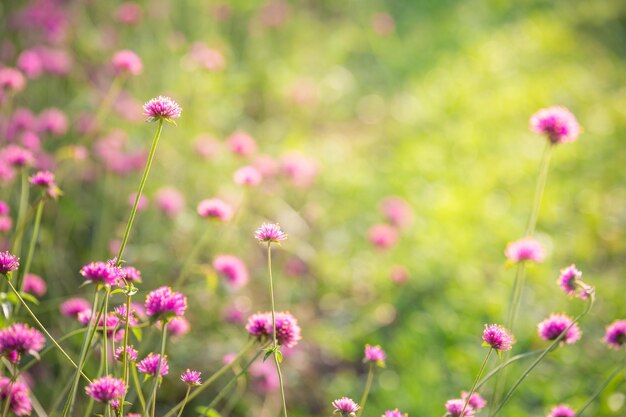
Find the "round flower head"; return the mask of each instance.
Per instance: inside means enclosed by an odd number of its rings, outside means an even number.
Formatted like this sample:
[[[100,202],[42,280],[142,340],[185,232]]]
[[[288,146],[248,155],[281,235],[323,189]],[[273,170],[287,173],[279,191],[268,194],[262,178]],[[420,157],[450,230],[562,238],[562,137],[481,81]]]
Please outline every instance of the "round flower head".
[[[147,121],[150,122],[164,120],[175,124],[174,120],[180,117],[182,110],[180,106],[175,101],[168,97],[164,96],[158,96],[145,103],[143,107],[144,111],[144,115],[148,117]]]
[[[121,270],[107,262],[93,262],[86,265],[81,268],[80,273],[87,281],[97,284],[111,286],[116,285],[121,277]]]
[[[10,213],[10,206],[4,201],[0,200],[0,215],[9,215]]]
[[[133,282],[140,283],[142,282],[141,273],[139,270],[131,266],[127,266],[127,267],[120,268],[125,280]]]
[[[386,219],[392,224],[401,228],[405,228],[411,224],[412,220],[412,211],[410,205],[403,199],[399,197],[388,197],[383,200],[380,205],[380,210]]]
[[[50,108],[41,112],[38,119],[38,129],[40,133],[48,134],[56,136],[61,136],[67,133],[69,123],[66,114],[58,108]]]
[[[94,380],[85,388],[86,394],[96,401],[109,404],[113,400],[121,398],[126,393],[126,387],[121,379],[115,378],[109,375]]]
[[[185,201],[183,195],[177,190],[173,188],[169,187],[165,187],[160,189],[157,193],[155,197],[155,202],[157,206],[163,213],[169,217],[175,217],[183,210],[185,205]]]
[[[393,227],[389,225],[385,224],[376,224],[371,227],[368,231],[368,238],[371,244],[381,249],[388,249],[395,245],[398,240],[399,236],[397,230]]]
[[[486,406],[487,402],[479,393],[474,392],[471,397],[468,403],[469,406],[476,410],[480,410]],[[467,399],[468,393],[464,391],[461,394],[461,399],[465,401]]]
[[[213,266],[220,276],[224,277],[229,285],[234,288],[239,288],[243,287],[248,283],[249,277],[247,269],[244,263],[238,258],[232,255],[218,255],[213,262]]]
[[[213,198],[215,199],[207,199],[203,200],[199,203],[197,207],[197,211],[200,216],[204,218],[208,218],[217,220],[222,222],[226,222],[232,218],[233,214],[233,210],[231,206],[223,201],[219,199]]]
[[[136,361],[138,356],[138,352],[131,345],[127,345],[126,350],[127,360],[132,361]],[[123,352],[125,347],[121,346],[117,348],[116,349],[114,353],[114,357],[117,361],[122,362],[123,362],[124,358]]]
[[[484,342],[482,346],[488,346],[499,351],[507,351],[511,349],[514,342],[514,337],[508,332],[510,331],[499,325],[493,324],[491,325],[485,325],[485,329],[482,337]]]
[[[347,397],[342,397],[332,402],[332,405],[334,408],[333,414],[338,413],[344,416],[353,416],[361,408],[356,402],[351,399]]]
[[[145,304],[147,316],[151,316],[156,320],[163,319],[167,321],[174,316],[182,316],[187,308],[187,298],[181,293],[172,291],[171,287],[163,286],[150,292],[146,298]]]
[[[252,336],[258,339],[260,339],[269,335],[272,333],[272,323],[271,316],[266,313],[256,313],[249,317],[246,327],[247,332]]]
[[[139,199],[138,203],[137,204],[137,211],[142,212],[140,211],[144,211],[147,208],[149,204],[149,198],[142,194]],[[128,203],[130,207],[134,206],[137,194],[136,192],[131,194],[128,197]]]
[[[174,337],[178,337],[188,333],[190,329],[190,324],[188,320],[183,317],[173,317],[166,325],[168,333]]]
[[[616,320],[611,324],[607,327],[604,339],[605,341],[611,348],[618,349],[626,344],[626,320]]]
[[[386,355],[383,349],[379,345],[373,346],[369,345],[365,345],[364,354],[364,362],[367,362],[375,364],[381,367],[385,366]]]
[[[162,363],[160,360],[160,355],[151,353],[145,358],[137,363],[137,368],[139,372],[147,375],[154,376],[156,375],[159,367],[159,362],[161,362],[161,367],[159,373],[162,377],[163,376],[167,375],[169,371],[169,366],[167,360],[167,356],[164,356]]]
[[[555,106],[553,107],[542,109],[531,116],[530,123],[531,130],[536,133],[546,135],[549,141],[553,144],[572,142],[576,140],[580,133],[580,127],[574,115],[567,108]]]
[[[452,399],[447,401],[445,405],[446,411],[446,416],[457,417],[470,417],[475,415],[474,409],[469,405],[466,407],[464,412],[463,409],[465,405],[465,401],[461,399]]]
[[[7,251],[3,252],[0,252],[0,274],[6,275],[10,272],[15,271],[19,266],[19,258],[13,255]]]
[[[297,321],[289,312],[276,312],[275,317],[277,343],[288,348],[294,348],[301,339],[301,330],[297,323]],[[261,340],[268,340],[273,338],[273,330],[271,313],[258,313],[251,316],[247,321],[246,329],[251,336]]]
[[[245,166],[235,171],[233,176],[234,182],[239,185],[246,186],[255,186],[260,184],[262,180],[262,175],[256,167],[250,166]]]
[[[408,417],[408,415],[409,414],[400,412],[397,408],[393,410],[388,410],[381,416],[384,417]]]
[[[127,50],[122,50],[115,53],[112,59],[113,66],[116,73],[121,74],[139,75],[143,71],[143,66],[140,58],[133,51]]]
[[[563,403],[552,408],[550,412],[547,417],[575,417],[576,413],[573,409]]]
[[[201,372],[195,371],[189,370],[191,369],[187,369],[180,377],[181,381],[191,386],[194,386],[201,385]]]
[[[23,90],[26,84],[26,80],[24,76],[20,71],[9,67],[0,68],[0,90],[8,92],[17,92]]]
[[[27,293],[32,294],[36,296],[41,297],[47,292],[47,285],[45,281],[38,275],[29,273],[24,278],[23,287],[23,291]]]
[[[9,166],[18,168],[20,167],[29,166],[34,163],[34,157],[31,151],[16,145],[7,145],[2,151],[2,156],[3,158]]]
[[[568,329],[562,341],[564,344],[573,344],[581,338],[582,333],[577,324],[573,324],[573,320],[569,316],[562,314],[551,314],[550,317],[538,324],[538,333],[541,338],[551,341],[556,339],[567,329]]]
[[[237,131],[231,134],[227,140],[227,144],[232,153],[242,156],[247,156],[252,154],[257,151],[257,146],[255,141],[250,135],[243,131]]]
[[[278,224],[273,224],[263,223],[260,228],[257,229],[255,233],[255,238],[261,243],[279,243],[284,240],[287,239],[287,235],[283,232]]]
[[[4,402],[10,396],[10,402],[9,406],[11,411],[17,416],[30,415],[32,410],[32,404],[29,396],[30,392],[26,384],[18,381],[13,383],[10,378],[4,377],[0,377],[0,398],[4,405]]]
[[[527,237],[510,243],[506,246],[505,254],[509,261],[516,263],[518,262],[529,261],[540,263],[545,259],[545,253],[542,245],[535,239]]]
[[[560,271],[560,276],[558,282],[562,289],[572,298],[577,288],[576,281],[582,276],[582,272],[579,271],[573,264],[565,268]]]
[[[19,363],[22,354],[29,352],[33,353],[38,352],[44,347],[45,339],[43,335],[37,330],[32,328],[25,324],[20,323],[16,323],[1,330],[0,331],[0,354],[4,355],[13,363]]]
[[[55,185],[55,177],[53,173],[49,171],[39,171],[30,177],[29,176],[29,181],[31,185],[47,188]]]
[[[61,314],[68,317],[72,317],[77,318],[78,314],[84,311],[90,311],[91,307],[89,302],[83,298],[75,297],[77,298],[71,298],[67,300],[60,305],[60,310]]]

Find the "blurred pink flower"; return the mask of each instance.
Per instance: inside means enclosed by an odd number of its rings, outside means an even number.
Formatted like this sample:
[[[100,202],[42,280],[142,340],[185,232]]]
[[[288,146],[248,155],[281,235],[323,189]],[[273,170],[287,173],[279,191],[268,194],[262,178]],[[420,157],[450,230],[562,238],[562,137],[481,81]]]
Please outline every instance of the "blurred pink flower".
[[[222,200],[215,198],[210,199],[205,199],[199,202],[197,209],[197,213],[203,218],[215,219],[221,222],[227,222],[232,218],[233,214],[233,208],[228,204]]]
[[[317,174],[317,162],[313,159],[296,152],[291,152],[284,155],[281,159],[281,169],[284,174],[295,187],[308,187],[313,184],[314,181]]]
[[[64,112],[56,108],[48,108],[41,112],[38,118],[38,124],[39,132],[43,134],[49,134],[55,136],[61,136],[68,132],[68,119]]]
[[[191,47],[188,55],[189,59],[201,67],[209,71],[214,72],[222,71],[225,67],[225,59],[223,54],[219,50],[209,47],[205,44],[200,42],[194,42]]]
[[[35,274],[29,273],[24,278],[23,287],[23,291],[34,295],[38,297],[41,297],[46,294],[47,290],[47,285],[45,281],[40,276]]]
[[[373,16],[372,21],[372,27],[375,33],[382,36],[387,35],[395,30],[395,22],[392,16],[385,12],[378,12]]]
[[[405,200],[399,197],[387,197],[380,203],[380,210],[385,219],[395,226],[401,228],[405,228],[411,225],[413,219],[411,207],[409,205]]]
[[[137,211],[141,212],[142,211],[143,211],[148,207],[149,203],[148,197],[145,196],[145,194],[142,194],[139,199],[137,207]],[[128,203],[130,207],[134,206],[137,194],[135,191],[134,193],[130,194],[128,198]]]
[[[239,130],[233,133],[228,137],[227,142],[228,147],[232,153],[242,156],[248,156],[256,152],[257,146],[255,141],[247,132]]]
[[[9,67],[5,67],[0,69],[0,89],[6,92],[15,93],[20,91],[24,89],[26,85],[26,80],[23,74],[19,70]]]
[[[195,140],[194,148],[197,154],[202,157],[206,159],[211,159],[218,155],[219,149],[219,142],[211,137],[207,136],[200,136]]]
[[[17,62],[17,66],[28,78],[35,79],[39,77],[44,71],[44,66],[40,55],[34,50],[23,50],[18,57]]]
[[[256,186],[260,184],[262,180],[262,175],[257,169],[252,166],[245,166],[235,171],[234,176],[234,182],[239,185],[246,186]]]
[[[540,242],[530,237],[526,237],[510,243],[507,246],[505,252],[506,257],[512,262],[521,262],[528,261],[540,263],[545,259],[545,252],[543,247]]]
[[[389,249],[397,243],[399,237],[396,229],[391,226],[384,224],[378,224],[371,227],[368,232],[368,238],[371,243],[375,246],[381,249]]]
[[[234,288],[240,288],[246,285],[249,279],[248,271],[244,262],[235,256],[231,255],[218,255],[213,262],[213,266],[219,275],[225,279],[228,285]]]
[[[138,55],[134,52],[130,50],[122,50],[114,53],[112,60],[112,64],[114,69],[117,74],[122,74],[139,75],[143,70],[143,65],[141,60]]]
[[[409,272],[404,266],[398,265],[394,265],[391,270],[390,275],[391,280],[395,283],[398,284],[404,284],[409,278]]]
[[[160,189],[157,193],[155,197],[155,203],[162,212],[169,217],[175,217],[183,210],[185,203],[184,197],[179,191],[174,188],[170,187],[165,187]]]
[[[142,18],[143,12],[140,5],[136,3],[132,2],[125,2],[120,5],[117,9],[115,15],[117,21],[124,24],[128,25],[132,25],[136,24],[140,22]]]

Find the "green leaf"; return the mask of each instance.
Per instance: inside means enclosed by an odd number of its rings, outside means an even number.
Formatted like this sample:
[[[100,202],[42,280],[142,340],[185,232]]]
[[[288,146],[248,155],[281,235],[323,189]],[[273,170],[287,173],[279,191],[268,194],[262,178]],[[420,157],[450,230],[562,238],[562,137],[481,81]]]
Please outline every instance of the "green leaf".
[[[142,338],[142,329],[140,328],[132,328],[132,331],[135,337],[138,341],[139,342],[141,342]]]
[[[283,355],[281,351],[277,349],[275,353],[279,363],[282,363],[283,359]]]
[[[221,417],[221,414],[213,408],[209,408],[205,406],[200,406],[202,407],[196,407],[196,412],[197,412],[201,415],[207,417]]]
[[[125,292],[125,290],[121,288],[118,288],[110,292],[110,295],[112,295]]]
[[[263,360],[264,363],[273,353],[273,351],[272,350],[268,350],[265,354]]]
[[[39,305],[39,301],[37,298],[30,294],[29,293],[21,292],[20,295],[22,298],[31,303],[37,305]]]

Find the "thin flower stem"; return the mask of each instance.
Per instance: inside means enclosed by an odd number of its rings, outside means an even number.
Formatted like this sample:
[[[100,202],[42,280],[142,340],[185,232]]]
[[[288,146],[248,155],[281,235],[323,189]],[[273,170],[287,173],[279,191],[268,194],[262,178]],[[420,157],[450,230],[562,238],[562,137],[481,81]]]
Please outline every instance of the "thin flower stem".
[[[205,245],[212,234],[211,235],[212,227],[207,227],[204,232],[190,251],[184,262],[178,277],[174,283],[174,287],[180,287],[184,285],[186,280],[188,277],[191,267],[196,260],[201,250]]]
[[[22,167],[21,170],[21,184],[20,197],[18,209],[18,214],[16,222],[18,228],[16,231],[12,247],[10,251],[18,256],[21,251],[24,227],[18,227],[24,225],[29,196],[29,188],[26,168]]]
[[[273,333],[272,331],[273,341],[273,353],[278,375],[284,416],[287,417],[287,409],[282,374],[280,368],[279,352],[278,351],[279,347],[278,345],[276,333],[275,310],[275,306],[273,286],[273,282],[271,260],[271,242],[267,242],[267,247],[268,271],[269,277],[269,281],[271,304],[272,325]]]
[[[190,391],[191,390],[191,386],[188,386],[187,389],[186,394],[181,407],[177,416],[177,417],[181,417],[184,410],[184,408],[188,400]]]
[[[131,373],[132,373],[133,382],[135,386],[135,388],[140,404],[142,408],[142,413],[145,412],[146,408],[146,403],[143,394],[136,367],[132,367]]]
[[[525,236],[531,236],[534,234],[544,192],[549,168],[553,145],[550,141],[546,141],[546,144],[542,156],[539,173],[536,186],[535,194],[534,196],[532,210],[528,221]]]
[[[4,405],[2,413],[2,417],[6,417],[10,406],[13,389],[12,388],[19,375],[19,371],[17,367],[17,364],[13,364],[13,371],[11,376],[10,383],[6,390],[6,397],[4,400]]]
[[[126,295],[126,305],[125,324],[125,328],[124,339],[122,348],[123,360],[123,366],[122,379],[125,385],[127,385],[128,379],[128,375],[129,367],[127,350],[128,344],[128,340],[130,328],[130,319],[131,299],[132,297],[129,291]],[[126,390],[121,397],[120,401],[120,405],[118,411],[119,417],[122,417],[123,415],[124,402],[126,397]]]
[[[105,117],[108,113],[113,103],[119,94],[121,88],[121,84],[124,77],[118,75],[113,80],[111,84],[96,113],[94,120],[94,127],[98,128]]]
[[[159,362],[157,368],[156,372],[154,376],[154,381],[150,396],[149,397],[147,403],[147,408],[144,412],[143,416],[148,417],[148,409],[152,403],[153,411],[155,406],[156,400],[156,394],[161,376],[160,374],[164,358],[166,342],[167,330],[167,323],[164,321],[162,321],[162,329],[161,342]]]
[[[102,316],[103,318],[103,350],[102,354],[104,359],[104,371],[103,375],[108,375],[108,341],[107,326],[107,322],[108,304],[110,293],[110,288],[111,287],[107,286],[105,295],[104,304],[104,312]],[[99,322],[96,323],[99,324]]]
[[[593,305],[593,297],[590,297],[586,309],[574,319],[570,325],[550,344],[530,366],[526,369],[509,390],[497,407],[492,416],[495,417],[512,396],[514,392],[535,367],[541,362],[546,355],[556,348],[561,341],[566,335],[569,330],[588,313]]]
[[[359,404],[361,406],[357,412],[357,417],[361,417],[370,391],[373,380],[374,369],[374,365],[371,361],[369,364],[368,374],[364,391]]]
[[[616,376],[626,367],[626,360],[621,363],[609,376],[598,388],[589,399],[576,413],[574,417],[579,417],[588,407],[600,394],[609,384],[613,379]]]
[[[37,363],[41,361],[41,358],[51,351],[54,347],[53,345],[49,345],[40,352],[39,353],[38,358],[33,358],[21,368],[21,372],[25,372]],[[72,331],[66,334],[57,340],[60,343],[76,335],[86,332],[89,329],[85,328],[80,328]]]
[[[19,277],[16,287],[21,291],[22,291],[25,279],[27,274],[29,274],[37,241],[45,201],[42,197],[37,204],[37,206],[33,228],[31,239],[25,264],[22,273]],[[19,311],[19,304],[16,308],[16,315]]]
[[[235,358],[229,363],[224,365],[190,394],[188,401],[192,400],[202,393],[207,388],[227,371],[245,355],[255,343],[255,339],[251,339],[243,348]],[[180,408],[183,402],[181,401],[175,406],[166,413],[163,417],[173,417]]]
[[[528,352],[514,356],[495,368],[486,375],[482,380],[477,383],[475,390],[480,389],[483,385],[499,372],[503,369],[507,367],[511,364],[517,361],[533,355],[540,354],[544,350],[537,350]]]
[[[471,389],[468,394],[466,400],[465,400],[463,408],[460,414],[460,416],[464,416],[465,411],[476,389],[477,384],[485,368],[489,358],[494,349],[490,347],[487,354],[475,379]]]
[[[73,366],[78,369],[77,365],[65,351],[56,341],[50,334],[47,330],[32,311],[16,289],[12,284],[8,278],[6,281],[13,292],[24,307],[31,317],[42,331],[48,338],[53,344],[72,365]],[[83,376],[89,381],[89,379],[84,374]]]

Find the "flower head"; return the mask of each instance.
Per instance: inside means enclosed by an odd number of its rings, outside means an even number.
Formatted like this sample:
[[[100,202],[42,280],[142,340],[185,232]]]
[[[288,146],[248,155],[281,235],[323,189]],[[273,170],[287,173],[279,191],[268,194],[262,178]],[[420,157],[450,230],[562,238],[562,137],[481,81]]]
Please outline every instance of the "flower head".
[[[373,346],[366,344],[364,351],[364,362],[367,362],[375,364],[381,367],[385,366],[386,355],[383,349],[379,345]]]
[[[23,291],[27,293],[35,295],[39,297],[43,296],[47,291],[47,285],[45,281],[39,275],[29,273],[25,275],[23,285]]]
[[[297,320],[289,312],[277,312],[275,315],[276,331],[276,337],[279,344],[288,348],[294,348],[301,339],[301,330],[297,323]],[[273,338],[273,330],[271,313],[257,313],[250,317],[246,326],[246,329],[250,335],[258,339],[269,339]]]
[[[549,141],[553,144],[572,142],[575,141],[580,133],[580,127],[574,115],[567,108],[555,106],[553,107],[542,109],[531,116],[530,123],[531,130],[536,133],[546,135]]]
[[[3,376],[4,377],[0,377],[0,398],[4,404],[4,401],[10,396],[10,403],[9,405],[12,412],[17,416],[30,415],[32,410],[32,404],[29,396],[30,392],[26,384],[18,381],[11,383],[11,379]]]
[[[408,413],[404,413],[400,412],[397,408],[393,410],[388,410],[381,416],[384,417],[408,417]]]
[[[552,314],[546,319],[538,324],[538,333],[541,338],[551,341],[557,339],[567,328],[567,332],[562,340],[562,342],[566,344],[572,344],[581,338],[582,333],[577,324],[573,322],[572,318],[563,314]]]
[[[582,275],[582,271],[581,273],[573,264],[565,268],[560,271],[560,276],[558,282],[562,289],[571,297],[573,296],[577,288],[577,281]]]
[[[174,120],[180,117],[182,109],[175,101],[168,97],[164,96],[158,96],[145,103],[143,107],[144,111],[144,115],[148,117],[147,121],[150,122],[164,120],[175,124]]]
[[[284,240],[287,239],[287,235],[283,232],[278,224],[273,224],[263,223],[260,228],[257,229],[255,233],[255,238],[261,243],[279,243]]]
[[[245,166],[238,169],[233,175],[234,182],[239,185],[246,186],[255,186],[260,184],[263,178],[261,174],[258,169],[252,166]]]
[[[509,261],[517,263],[517,262],[530,261],[540,263],[545,259],[545,253],[542,245],[535,239],[527,237],[510,243],[506,246],[505,254]]]
[[[125,280],[133,282],[140,283],[142,282],[141,272],[137,269],[131,266],[121,267],[121,271],[123,275]]]
[[[473,409],[478,410],[482,409],[486,406],[487,402],[479,393],[475,392],[474,392],[471,397],[468,403]],[[461,394],[461,399],[465,401],[467,399],[468,393],[464,391]]]
[[[137,363],[137,368],[139,372],[147,375],[154,376],[156,375],[159,368],[159,363],[161,363],[160,368],[159,374],[163,376],[167,375],[169,371],[169,366],[167,360],[167,356],[164,356],[162,361],[160,361],[160,355],[151,353],[149,355]]]
[[[388,249],[395,245],[399,238],[398,231],[393,227],[389,225],[385,224],[376,224],[371,227],[368,231],[368,238],[371,244],[380,249]]]
[[[172,317],[166,326],[168,332],[171,336],[176,337],[181,336],[189,332],[190,328],[190,324],[188,320],[184,317]]]
[[[17,145],[7,145],[2,151],[2,156],[4,160],[9,166],[14,167],[20,167],[29,166],[33,164],[35,160],[33,155],[31,151],[27,149],[21,147]]]
[[[55,177],[53,173],[49,171],[39,171],[29,178],[30,184],[36,186],[44,187],[46,188],[55,185]]]
[[[245,264],[238,258],[232,255],[218,255],[213,262],[213,266],[219,275],[225,278],[228,284],[234,288],[240,288],[246,285],[249,279],[248,271]]]
[[[32,328],[25,324],[20,323],[16,323],[1,330],[0,331],[0,354],[6,356],[13,363],[19,363],[22,354],[29,352],[38,352],[45,346],[45,337],[37,330]]]
[[[252,154],[256,151],[257,147],[256,143],[252,137],[247,133],[243,131],[236,131],[228,137],[227,142],[228,147],[234,154],[242,156],[247,156]]]
[[[191,386],[194,386],[201,385],[201,372],[195,371],[189,370],[191,369],[187,369],[180,377],[181,381]]]
[[[145,304],[147,316],[153,316],[156,320],[163,319],[167,321],[174,316],[183,316],[187,306],[187,298],[181,293],[172,291],[171,287],[163,286],[150,292],[146,298]]]
[[[87,310],[91,310],[90,303],[86,299],[78,297],[74,297],[76,298],[71,298],[62,303],[59,308],[62,315],[70,317],[77,317],[79,313]]]
[[[15,271],[19,266],[19,258],[7,251],[3,252],[0,252],[0,274],[6,275],[10,272]]]
[[[475,410],[468,404],[466,408],[464,399],[451,399],[446,402],[445,406],[447,413],[446,415],[453,417],[470,417],[475,415]],[[463,410],[465,406],[465,412]]]
[[[622,346],[626,345],[626,320],[616,320],[607,327],[606,330],[604,340],[611,348],[618,349]]]
[[[185,204],[185,200],[183,196],[179,191],[174,188],[169,187],[165,187],[160,189],[157,193],[155,197],[155,202],[157,206],[166,216],[170,217],[174,217],[180,213],[184,208]]]
[[[136,361],[138,356],[138,352],[131,345],[127,345],[129,346],[126,346],[126,354],[127,360],[132,361]],[[114,354],[114,358],[118,361],[123,362],[124,358],[123,352],[124,350],[124,346],[120,346],[115,350]]]
[[[104,403],[109,403],[113,400],[121,398],[126,393],[126,387],[121,379],[115,378],[109,375],[94,380],[85,388],[86,394],[96,401]]]
[[[563,403],[552,408],[548,416],[549,417],[573,417],[577,414],[576,413],[573,409]]]
[[[405,228],[410,225],[413,219],[412,211],[410,205],[403,199],[399,197],[387,197],[380,203],[380,210],[386,219],[392,224],[400,228]]]
[[[112,59],[113,66],[116,73],[121,74],[139,75],[143,71],[143,66],[140,58],[133,51],[127,50],[122,50],[115,53]]]
[[[332,402],[334,409],[333,414],[338,413],[344,416],[351,416],[355,414],[360,408],[360,407],[356,402],[351,399],[347,397],[342,397]]]
[[[88,281],[97,284],[111,286],[116,285],[121,277],[122,277],[121,270],[113,265],[109,262],[103,262],[99,261],[97,262],[93,262],[82,267],[79,273]]]
[[[483,345],[488,346],[499,351],[507,351],[511,349],[514,342],[514,338],[513,337],[508,330],[499,325],[493,324],[491,325],[485,325],[485,329],[482,336],[484,343]]]
[[[203,200],[199,203],[197,207],[197,211],[200,216],[204,218],[208,218],[217,220],[222,222],[226,222],[232,218],[233,214],[233,210],[231,206],[220,199],[215,198],[213,199],[207,199]]]

